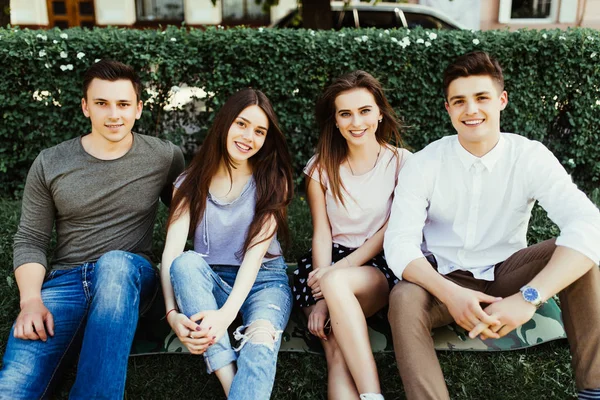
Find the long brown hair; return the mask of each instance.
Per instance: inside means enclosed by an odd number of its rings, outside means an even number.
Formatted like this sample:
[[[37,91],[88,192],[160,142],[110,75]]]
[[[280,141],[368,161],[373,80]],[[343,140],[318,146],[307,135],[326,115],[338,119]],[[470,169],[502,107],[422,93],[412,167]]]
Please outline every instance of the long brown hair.
[[[256,183],[256,203],[254,216],[242,249],[235,253],[238,258],[250,248],[271,238],[276,232],[258,242],[254,241],[270,218],[274,217],[278,231],[284,245],[289,244],[289,233],[287,221],[287,207],[293,197],[293,187],[291,159],[284,136],[279,126],[276,115],[269,100],[261,91],[250,88],[245,88],[233,94],[216,114],[215,119],[202,145],[183,174],[185,178],[174,195],[170,210],[167,226],[179,217],[183,209],[190,209],[190,236],[193,235],[204,214],[210,183],[223,161],[231,178],[232,168],[236,168],[227,150],[227,138],[230,127],[241,112],[248,107],[255,105],[261,108],[268,118],[269,124],[265,141],[261,149],[248,160]]]
[[[335,100],[341,93],[354,89],[362,88],[368,90],[373,96],[383,116],[382,122],[379,123],[375,135],[377,142],[381,145],[385,145],[391,141],[397,146],[401,146],[400,132],[402,127],[393,109],[386,98],[382,87],[378,80],[365,71],[358,70],[341,76],[336,79],[326,88],[316,104],[316,119],[320,133],[317,145],[315,160],[309,172],[309,177],[316,168],[321,176],[324,171],[329,181],[334,199],[344,205],[342,192],[345,188],[340,178],[339,167],[348,157],[348,147],[347,142],[335,126],[335,117],[336,111]]]

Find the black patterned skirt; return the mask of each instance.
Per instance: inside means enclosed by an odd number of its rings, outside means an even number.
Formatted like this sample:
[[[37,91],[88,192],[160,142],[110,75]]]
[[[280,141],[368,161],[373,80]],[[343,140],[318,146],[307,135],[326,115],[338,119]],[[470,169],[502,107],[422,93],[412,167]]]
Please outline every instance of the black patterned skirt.
[[[307,283],[309,274],[312,270],[312,249],[298,260],[298,268],[294,273],[293,286],[292,286],[294,302],[298,307],[308,307],[315,304],[316,302],[312,295],[311,289]],[[365,264],[379,269],[385,276],[388,282],[390,289],[399,281],[387,264],[383,251],[370,260],[365,263]],[[339,261],[356,250],[334,243],[332,247],[332,263]]]

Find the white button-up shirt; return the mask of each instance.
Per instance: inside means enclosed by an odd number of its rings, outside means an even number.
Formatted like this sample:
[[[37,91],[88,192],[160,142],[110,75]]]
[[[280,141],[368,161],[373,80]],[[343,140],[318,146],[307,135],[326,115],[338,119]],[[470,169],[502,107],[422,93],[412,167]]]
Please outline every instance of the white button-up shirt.
[[[554,155],[542,144],[514,134],[502,133],[496,146],[480,159],[466,151],[460,144],[456,135],[445,137],[429,145],[412,157],[400,172],[388,227],[385,235],[384,246],[387,263],[400,279],[405,268],[411,261],[432,253],[437,260],[439,273],[446,274],[458,270],[471,271],[476,278],[494,281],[494,266],[519,250],[527,247],[526,234],[534,202],[538,201],[561,231],[556,244],[579,251],[597,264],[600,260],[600,211],[576,186]]]

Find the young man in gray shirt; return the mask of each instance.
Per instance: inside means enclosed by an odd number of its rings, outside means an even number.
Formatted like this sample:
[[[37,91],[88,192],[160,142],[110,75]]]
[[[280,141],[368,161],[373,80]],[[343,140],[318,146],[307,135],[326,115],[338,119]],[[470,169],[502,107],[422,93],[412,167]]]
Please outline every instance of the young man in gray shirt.
[[[185,167],[181,150],[167,141],[134,133],[130,130],[142,113],[141,84],[133,68],[118,62],[103,60],[90,67],[84,76],[82,110],[91,122],[91,133],[67,141],[39,153],[29,172],[23,196],[21,220],[14,241],[14,268],[20,295],[20,311],[10,335],[0,372],[0,399],[28,399],[48,396],[62,363],[70,353],[80,351],[76,381],[70,392],[70,398],[123,398],[128,357],[140,312],[151,300],[157,289],[156,273],[149,260],[153,229],[159,198],[168,205],[173,181]],[[48,265],[46,252],[54,224],[58,237],[52,265]]]

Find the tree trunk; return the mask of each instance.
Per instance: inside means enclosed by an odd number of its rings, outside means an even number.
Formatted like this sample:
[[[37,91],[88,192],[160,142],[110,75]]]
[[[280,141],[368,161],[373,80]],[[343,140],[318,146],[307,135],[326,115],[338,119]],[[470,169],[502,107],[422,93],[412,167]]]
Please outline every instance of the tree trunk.
[[[6,27],[10,22],[10,0],[0,0],[0,27]]]
[[[302,0],[302,11],[303,27],[307,29],[333,29],[333,18],[330,4],[328,0]]]

